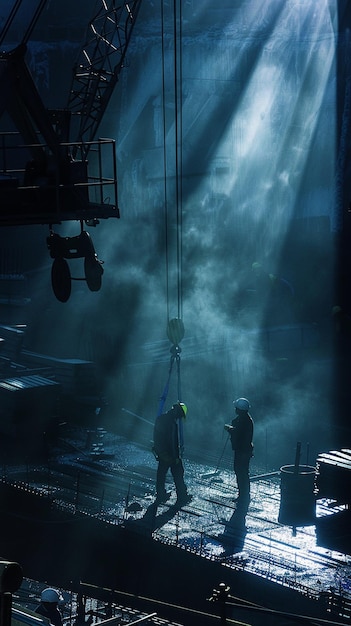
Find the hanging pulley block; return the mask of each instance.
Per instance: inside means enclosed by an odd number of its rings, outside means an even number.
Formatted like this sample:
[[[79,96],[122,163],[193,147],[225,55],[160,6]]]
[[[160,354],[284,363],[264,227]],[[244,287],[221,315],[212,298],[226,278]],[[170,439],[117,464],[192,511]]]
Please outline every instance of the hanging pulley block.
[[[84,260],[84,266],[85,276],[88,287],[91,291],[99,291],[101,287],[102,281],[103,268],[101,262],[97,258],[96,254],[93,256],[86,256]]]
[[[180,343],[184,336],[185,332],[184,325],[182,319],[178,318],[174,318],[168,321],[167,330],[167,334],[168,338],[172,344],[176,346]]]
[[[67,261],[62,258],[58,257],[54,259],[51,271],[51,279],[53,291],[56,297],[59,301],[64,303],[67,302],[71,294],[71,276],[69,267]]]
[[[103,271],[102,262],[97,257],[94,246],[89,234],[85,231],[81,230],[80,235],[73,237],[62,237],[55,233],[51,232],[49,237],[47,237],[47,245],[51,256],[54,260],[51,274],[53,291],[57,299],[62,302],[67,302],[71,294],[71,280],[85,280],[90,291],[99,291],[101,287]],[[75,279],[71,278],[70,270],[66,259],[75,259],[84,257],[84,279]]]

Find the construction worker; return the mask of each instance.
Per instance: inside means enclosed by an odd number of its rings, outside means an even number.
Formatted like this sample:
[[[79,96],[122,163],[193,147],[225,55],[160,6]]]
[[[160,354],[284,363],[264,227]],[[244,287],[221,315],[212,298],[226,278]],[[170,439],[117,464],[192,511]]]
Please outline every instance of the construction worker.
[[[62,626],[62,617],[60,612],[58,608],[58,604],[63,602],[63,598],[59,592],[55,589],[51,588],[45,588],[41,593],[40,603],[35,610],[36,613],[41,615],[45,617],[50,621],[53,626]]]
[[[181,402],[176,402],[169,411],[157,416],[154,427],[153,440],[153,452],[158,463],[156,479],[156,504],[164,503],[170,498],[171,493],[166,491],[165,486],[166,477],[168,470],[170,470],[175,484],[177,498],[176,505],[180,507],[188,503],[191,499],[184,481],[184,468],[182,460],[183,448],[183,425],[187,412],[187,406]]]
[[[245,398],[238,398],[233,403],[235,411],[235,416],[230,424],[225,424],[224,428],[229,433],[231,441],[231,445],[234,452],[234,471],[236,478],[238,490],[238,498],[236,498],[238,505],[248,505],[250,498],[250,485],[249,470],[250,460],[253,455],[253,433],[254,427],[252,418],[249,413],[250,405],[249,401]]]

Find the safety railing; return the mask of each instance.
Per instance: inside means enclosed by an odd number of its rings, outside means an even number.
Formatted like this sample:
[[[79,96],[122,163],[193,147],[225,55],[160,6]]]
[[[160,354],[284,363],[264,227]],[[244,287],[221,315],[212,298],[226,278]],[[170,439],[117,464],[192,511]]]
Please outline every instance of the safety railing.
[[[119,216],[117,193],[117,173],[115,141],[111,139],[100,139],[90,142],[61,142],[54,150],[41,142],[29,144],[22,143],[18,132],[5,132],[0,134],[0,225],[41,224],[52,224],[70,220],[81,220],[90,221]]]

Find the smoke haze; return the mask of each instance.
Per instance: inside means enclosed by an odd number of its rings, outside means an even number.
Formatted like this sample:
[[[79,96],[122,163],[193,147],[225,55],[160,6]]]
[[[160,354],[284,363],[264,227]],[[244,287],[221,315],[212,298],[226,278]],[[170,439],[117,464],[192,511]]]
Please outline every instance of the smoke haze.
[[[233,417],[232,400],[241,395],[250,399],[255,427],[256,461],[266,467],[292,463],[297,440],[308,448],[310,463],[321,449],[331,449],[341,437],[335,423],[335,374],[332,309],[335,304],[336,241],[340,222],[335,175],[337,118],[336,103],[336,5],[327,1],[272,0],[224,3],[216,9],[213,3],[185,3],[175,48],[173,3],[164,3],[163,21],[158,5],[146,2],[140,12],[124,70],[98,134],[116,139],[121,220],[110,220],[90,230],[98,256],[105,262],[102,291],[90,294],[83,282],[74,282],[68,304],[57,303],[50,286],[50,263],[45,246],[46,228],[33,228],[32,239],[38,242],[35,252],[29,242],[32,295],[28,321],[27,347],[66,358],[77,357],[97,361],[108,405],[107,424],[136,439],[149,440],[149,427],[131,412],[153,421],[168,374],[171,348],[167,335],[167,320],[178,317],[180,295],[185,336],[181,343],[181,399],[188,404],[187,447],[208,449],[218,455],[223,445],[223,425]],[[76,45],[62,41],[59,46],[41,44],[47,55],[43,91],[50,99],[69,86],[70,76],[65,77],[61,60],[72,58]],[[174,365],[166,409],[178,398],[178,381]],[[69,224],[58,228],[60,234],[79,234],[79,225]],[[37,41],[30,49],[34,68],[40,45]],[[53,80],[53,67],[59,67],[60,84]],[[83,274],[77,261],[71,275]]]

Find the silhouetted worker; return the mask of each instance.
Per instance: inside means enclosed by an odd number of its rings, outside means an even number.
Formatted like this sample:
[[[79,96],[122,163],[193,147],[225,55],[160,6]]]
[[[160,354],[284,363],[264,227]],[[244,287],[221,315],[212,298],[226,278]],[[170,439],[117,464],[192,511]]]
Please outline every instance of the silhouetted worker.
[[[237,482],[238,492],[237,503],[243,505],[248,505],[250,498],[250,485],[249,470],[250,460],[253,455],[253,429],[254,429],[252,417],[249,413],[250,403],[246,398],[238,398],[233,402],[236,414],[232,421],[231,425],[227,424],[223,427],[230,434],[232,448],[234,452],[234,470]]]
[[[53,626],[62,626],[62,617],[58,607],[59,602],[63,602],[63,598],[56,589],[50,588],[45,588],[41,593],[40,605],[35,609],[35,613],[41,615],[49,620]]]
[[[166,502],[170,497],[172,493],[166,491],[165,486],[166,476],[170,469],[175,485],[177,497],[176,506],[182,506],[191,500],[191,496],[188,494],[187,487],[184,481],[184,468],[182,460],[183,448],[183,423],[187,413],[187,407],[184,403],[178,402],[167,412],[157,416],[154,427],[153,440],[153,451],[158,463],[156,479],[156,504],[160,504]]]

